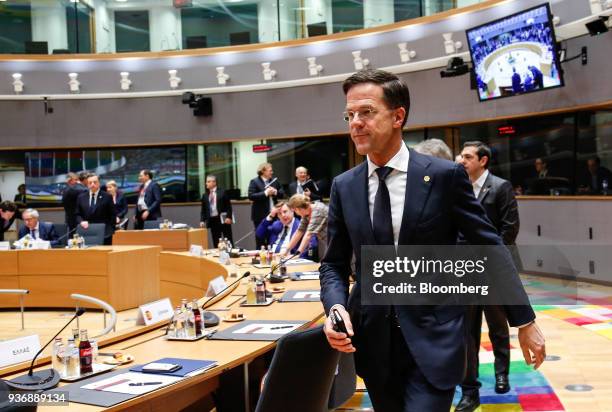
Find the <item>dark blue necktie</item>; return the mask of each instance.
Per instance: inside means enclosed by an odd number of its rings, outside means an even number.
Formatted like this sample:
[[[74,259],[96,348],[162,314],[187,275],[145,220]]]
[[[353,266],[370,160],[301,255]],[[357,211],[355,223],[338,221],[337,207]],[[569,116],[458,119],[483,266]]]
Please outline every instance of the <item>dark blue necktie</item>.
[[[275,250],[275,253],[277,253],[281,252],[281,249],[288,232],[288,226],[284,226],[284,228],[281,236],[278,242],[277,246]]]
[[[386,177],[391,173],[393,169],[385,166],[375,170],[379,180],[379,185],[375,197],[373,216],[373,226],[374,236],[377,244],[382,245],[394,245],[394,240],[389,191],[385,182]]]

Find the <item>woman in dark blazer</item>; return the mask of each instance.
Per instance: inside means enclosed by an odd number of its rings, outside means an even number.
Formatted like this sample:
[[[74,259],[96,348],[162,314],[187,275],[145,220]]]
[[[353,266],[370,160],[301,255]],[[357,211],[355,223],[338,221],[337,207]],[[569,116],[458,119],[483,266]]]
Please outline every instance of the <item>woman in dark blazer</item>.
[[[111,180],[106,183],[107,192],[112,196],[115,207],[116,217],[116,222],[118,226],[120,222],[124,222],[116,229],[127,229],[128,220],[124,219],[128,211],[128,205],[127,200],[122,193],[118,191],[116,182],[113,180]]]

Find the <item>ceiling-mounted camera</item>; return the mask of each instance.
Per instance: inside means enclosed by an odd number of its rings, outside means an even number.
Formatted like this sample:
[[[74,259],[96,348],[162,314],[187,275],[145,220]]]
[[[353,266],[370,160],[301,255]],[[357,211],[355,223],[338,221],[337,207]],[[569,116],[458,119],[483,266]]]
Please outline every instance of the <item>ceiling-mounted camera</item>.
[[[449,77],[454,77],[463,75],[469,72],[469,68],[468,66],[461,57],[452,57],[448,62],[446,68],[439,73],[442,78]]]
[[[201,95],[194,94],[193,92],[186,92],[182,94],[182,103],[189,105],[190,108],[194,109],[193,112],[194,116],[212,116],[212,98]]]

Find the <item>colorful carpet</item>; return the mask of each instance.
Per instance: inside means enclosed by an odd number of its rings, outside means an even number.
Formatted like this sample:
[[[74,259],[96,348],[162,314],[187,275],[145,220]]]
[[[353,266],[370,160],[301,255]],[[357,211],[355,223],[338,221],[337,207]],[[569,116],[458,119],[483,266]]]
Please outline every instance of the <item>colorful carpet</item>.
[[[593,287],[588,284],[568,281],[562,282],[529,276],[521,276],[535,311],[539,314],[552,317],[586,329],[612,340],[612,295],[607,288]],[[512,388],[510,392],[501,395],[494,392],[494,381],[493,354],[485,324],[481,343],[479,375],[482,386],[480,391],[481,405],[475,412],[551,412],[566,411],[547,379],[540,372],[525,364],[520,349],[513,348],[511,352],[510,383]],[[372,405],[362,381],[358,382],[358,391],[339,411],[372,411]],[[457,404],[461,396],[459,387],[452,404]],[[517,344],[515,336],[512,340]]]

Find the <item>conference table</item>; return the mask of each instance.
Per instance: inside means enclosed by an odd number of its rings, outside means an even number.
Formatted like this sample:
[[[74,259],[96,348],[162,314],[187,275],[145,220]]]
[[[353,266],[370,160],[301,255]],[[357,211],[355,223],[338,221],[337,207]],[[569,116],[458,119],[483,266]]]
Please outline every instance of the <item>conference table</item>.
[[[217,362],[217,366],[199,375],[182,380],[176,383],[107,408],[75,403],[63,406],[61,410],[76,411],[126,410],[137,411],[177,411],[190,405],[206,396],[219,387],[219,377],[223,372],[236,367],[248,368],[248,363],[276,347],[274,341],[203,340],[192,342],[169,341],[164,338],[165,328],[158,328],[151,329],[144,328],[141,334],[133,334],[125,340],[114,338],[110,345],[101,340],[101,351],[106,352],[120,351],[133,355],[137,364],[147,363],[166,357],[213,360]],[[240,303],[244,300],[248,278],[243,278],[233,287],[229,288],[208,303],[207,310],[213,311],[221,318],[233,312],[241,312],[246,319],[256,320],[301,321],[303,328],[307,328],[321,318],[324,313],[321,302],[275,302],[268,306],[254,307],[241,307]],[[194,259],[208,260],[216,273],[223,269],[228,285],[248,270],[253,274],[265,275],[270,269],[257,269],[249,265],[250,258],[233,259],[233,266],[219,265],[213,257],[195,257],[184,254],[176,254],[168,258],[189,260]],[[287,280],[283,283],[273,285],[285,287],[287,291],[296,290],[319,290],[319,280],[293,281]],[[316,264],[289,266],[289,272],[317,269]],[[237,323],[221,321],[217,330],[223,330]],[[57,407],[39,406],[40,411],[56,411]],[[247,388],[235,388],[238,396],[242,396]],[[198,303],[203,304],[207,299],[201,298]],[[129,368],[134,365],[125,365],[118,368]],[[273,294],[278,298],[282,294]],[[234,272],[236,277],[230,276]]]
[[[218,259],[211,252],[207,251],[209,258],[204,259],[198,256],[194,256],[187,252],[161,252],[159,256],[160,278],[160,296],[165,297],[169,297],[174,307],[181,303],[181,299],[186,298],[190,301],[194,298],[199,298],[205,295],[210,281],[215,278],[221,276],[226,277],[230,274],[232,266],[224,266],[217,262]]]
[[[207,229],[201,228],[195,229],[169,229],[121,230],[116,231],[113,236],[113,245],[158,245],[165,251],[189,251],[191,245],[199,245],[204,249],[208,249],[208,233]]]
[[[158,256],[161,251],[160,246],[96,246],[82,249],[14,250],[0,252],[0,289],[26,289],[30,291],[25,300],[26,308],[39,307],[49,308],[74,307],[76,303],[69,294],[77,293],[95,297],[106,301],[118,311],[137,307],[142,304],[159,298],[159,263]],[[19,307],[18,297],[7,296],[0,299],[0,308]],[[80,307],[95,307],[86,302],[79,302]]]

